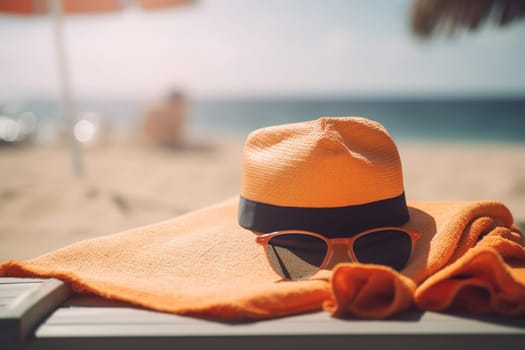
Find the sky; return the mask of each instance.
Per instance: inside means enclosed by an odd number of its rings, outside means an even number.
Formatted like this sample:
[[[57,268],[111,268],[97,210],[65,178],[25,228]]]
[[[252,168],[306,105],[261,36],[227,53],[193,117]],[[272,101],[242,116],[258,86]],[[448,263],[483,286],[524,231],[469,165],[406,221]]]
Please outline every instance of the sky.
[[[421,41],[410,32],[409,23],[410,0],[353,1],[345,0],[198,0],[193,5],[167,10],[145,12],[131,5],[119,12],[103,15],[68,15],[63,28],[72,95],[78,98],[150,98],[164,94],[171,89],[181,89],[191,96],[207,98],[249,96],[430,96],[525,95],[525,21],[501,29],[486,25],[477,32],[463,32],[453,38],[437,37],[429,41]],[[0,101],[8,99],[57,96],[60,92],[52,18],[48,16],[23,17],[0,15]]]

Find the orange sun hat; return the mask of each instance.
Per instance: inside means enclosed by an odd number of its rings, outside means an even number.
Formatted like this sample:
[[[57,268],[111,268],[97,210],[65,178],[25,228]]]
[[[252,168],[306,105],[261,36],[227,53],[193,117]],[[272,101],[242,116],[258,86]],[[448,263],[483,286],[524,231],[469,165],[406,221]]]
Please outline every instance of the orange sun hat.
[[[316,120],[262,128],[251,133],[246,140],[243,156],[243,169],[238,218],[240,225],[253,231],[264,233],[288,229],[299,229],[322,233],[328,237],[349,236],[371,228],[403,225],[409,220],[409,216],[404,191],[401,161],[396,145],[384,127],[375,121],[360,117],[323,117]]]

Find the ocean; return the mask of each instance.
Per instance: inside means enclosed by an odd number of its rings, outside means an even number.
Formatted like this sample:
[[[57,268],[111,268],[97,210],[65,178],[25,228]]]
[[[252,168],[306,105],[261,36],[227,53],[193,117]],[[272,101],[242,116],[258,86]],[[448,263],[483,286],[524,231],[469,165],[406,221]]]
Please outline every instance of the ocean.
[[[202,137],[238,136],[243,137],[253,130],[265,126],[315,119],[321,116],[336,116],[351,115],[368,117],[382,123],[396,141],[406,140],[440,142],[462,142],[525,143],[525,98],[469,98],[427,99],[391,98],[393,99],[363,98],[302,98],[282,99],[260,98],[233,99],[197,100],[189,102],[187,125],[190,134]],[[147,106],[143,101],[131,100],[84,100],[76,102],[76,108],[79,113],[94,112],[100,115],[105,124],[122,131],[132,131],[140,127],[144,110]],[[50,129],[59,128],[62,124],[60,101],[48,99],[37,99],[4,106],[4,113],[21,114],[29,111],[36,116],[41,129]]]

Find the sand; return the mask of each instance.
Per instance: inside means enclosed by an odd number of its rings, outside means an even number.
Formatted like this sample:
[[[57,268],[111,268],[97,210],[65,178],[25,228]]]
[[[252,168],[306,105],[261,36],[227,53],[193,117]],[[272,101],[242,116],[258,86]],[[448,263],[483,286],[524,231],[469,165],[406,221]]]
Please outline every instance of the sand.
[[[31,258],[75,242],[165,220],[237,195],[240,187],[242,139],[207,140],[203,146],[201,141],[190,147],[179,149],[161,149],[130,138],[84,148],[85,174],[80,178],[73,175],[70,153],[65,145],[38,147],[0,147],[0,261],[10,258],[21,259]],[[488,199],[501,201],[511,209],[517,221],[525,223],[525,145],[401,143],[399,147],[403,164],[406,194],[408,199],[421,200],[473,200]]]

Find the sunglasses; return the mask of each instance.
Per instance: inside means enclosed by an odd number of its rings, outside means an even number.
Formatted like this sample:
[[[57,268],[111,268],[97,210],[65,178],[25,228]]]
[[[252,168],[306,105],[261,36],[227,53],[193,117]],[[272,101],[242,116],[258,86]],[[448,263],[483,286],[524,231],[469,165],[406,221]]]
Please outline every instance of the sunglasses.
[[[284,279],[293,280],[299,280],[309,278],[327,265],[332,257],[334,246],[340,244],[348,246],[347,252],[354,262],[385,265],[399,271],[405,267],[411,257],[416,241],[422,236],[419,232],[404,228],[386,227],[367,230],[348,238],[329,238],[313,232],[298,230],[286,230],[261,235],[256,238],[256,242],[264,247],[267,258],[273,270]]]

